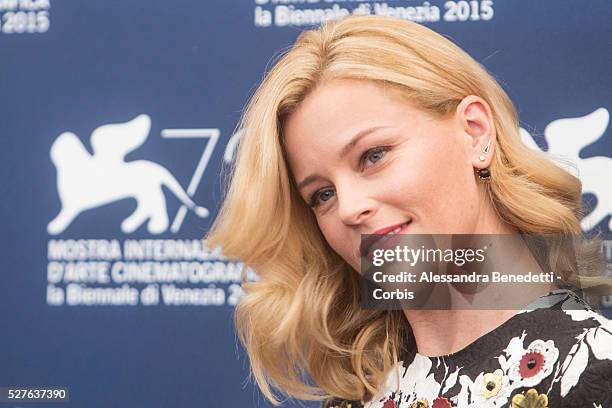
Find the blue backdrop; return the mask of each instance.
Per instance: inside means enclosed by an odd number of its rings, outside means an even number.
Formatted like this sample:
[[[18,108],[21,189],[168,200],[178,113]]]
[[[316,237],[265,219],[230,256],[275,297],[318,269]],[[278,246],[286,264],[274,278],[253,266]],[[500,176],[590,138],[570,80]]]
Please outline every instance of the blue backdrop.
[[[497,77],[518,107],[526,142],[537,148],[568,157],[577,164],[592,211],[583,221],[584,228],[610,234],[612,203],[612,131],[608,125],[612,99],[612,7],[608,0],[572,1],[484,0],[476,1],[208,0],[74,1],[0,0],[0,56],[2,210],[0,310],[0,385],[69,386],[71,407],[244,407],[268,405],[248,380],[248,362],[235,336],[231,312],[240,295],[239,260],[224,260],[217,251],[197,249],[197,243],[215,218],[221,199],[220,171],[223,161],[231,162],[238,135],[232,135],[242,109],[275,53],[293,43],[299,32],[322,15],[332,17],[348,13],[392,14],[421,22],[454,40]],[[612,244],[608,239],[606,251],[609,260]]]

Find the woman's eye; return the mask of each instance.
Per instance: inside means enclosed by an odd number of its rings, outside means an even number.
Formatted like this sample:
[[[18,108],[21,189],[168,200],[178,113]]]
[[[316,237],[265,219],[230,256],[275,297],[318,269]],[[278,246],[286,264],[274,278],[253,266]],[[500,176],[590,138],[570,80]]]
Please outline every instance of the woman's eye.
[[[387,146],[380,146],[368,150],[361,156],[360,161],[361,167],[363,167],[366,161],[370,161],[373,165],[377,162],[382,159],[385,154],[390,148]],[[333,197],[334,193],[333,189],[325,189],[314,192],[311,196],[309,201],[309,205],[311,208],[315,208],[319,206],[323,202],[327,201]]]
[[[327,189],[325,190],[321,190],[316,192],[312,195],[309,203],[310,207],[314,207],[313,208],[318,206],[320,201],[326,201],[334,195],[327,194],[333,192],[333,190]]]
[[[375,163],[379,161],[384,155],[388,149],[388,147],[384,147],[380,146],[382,147],[377,147],[369,150],[364,153],[361,158],[360,163],[362,166],[366,163],[364,162],[368,160],[372,163]]]

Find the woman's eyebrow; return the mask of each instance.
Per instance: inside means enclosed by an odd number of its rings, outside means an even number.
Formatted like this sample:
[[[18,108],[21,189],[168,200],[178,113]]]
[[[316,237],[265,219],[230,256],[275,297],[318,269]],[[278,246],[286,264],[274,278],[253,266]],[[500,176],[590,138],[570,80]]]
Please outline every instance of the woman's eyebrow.
[[[342,160],[357,144],[361,139],[374,132],[382,129],[389,128],[389,126],[375,126],[360,131],[342,148],[339,156]],[[298,183],[297,188],[299,192],[305,187],[318,179],[323,178],[316,174],[311,174]]]
[[[371,127],[363,130],[357,133],[342,149],[340,153],[340,158],[344,158],[354,147],[360,140],[371,133],[381,129],[387,128],[390,126],[374,126],[376,127]]]

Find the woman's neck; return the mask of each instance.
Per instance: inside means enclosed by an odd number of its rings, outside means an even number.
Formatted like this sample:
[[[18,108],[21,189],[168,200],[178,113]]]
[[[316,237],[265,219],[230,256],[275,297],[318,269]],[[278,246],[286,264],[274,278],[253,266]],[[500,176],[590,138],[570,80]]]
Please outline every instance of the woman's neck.
[[[558,287],[554,283],[543,282],[539,283],[522,283],[511,286],[489,285],[481,292],[471,295],[463,293],[460,287],[449,286],[448,294],[451,306],[444,310],[408,309],[402,310],[412,329],[418,352],[423,355],[431,357],[447,355],[461,350],[479,338],[495,329],[514,316],[532,301]],[[512,260],[503,264],[511,264],[512,273],[521,274],[529,272],[539,275],[542,271],[539,265],[518,235],[504,237],[504,245],[498,245],[491,255],[494,260]],[[466,306],[476,304],[475,300],[481,301],[477,309]],[[496,267],[501,264],[493,262]]]
[[[517,310],[404,310],[413,332],[418,352],[424,356],[435,357],[451,354],[461,350],[485,334],[495,329],[516,314]]]

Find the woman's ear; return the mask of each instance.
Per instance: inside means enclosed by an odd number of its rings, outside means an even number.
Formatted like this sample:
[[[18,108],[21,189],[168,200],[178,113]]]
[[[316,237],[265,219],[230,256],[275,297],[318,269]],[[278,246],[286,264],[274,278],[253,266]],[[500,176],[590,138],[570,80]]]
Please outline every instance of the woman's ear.
[[[487,102],[478,96],[470,95],[464,98],[457,107],[455,115],[459,125],[467,137],[469,154],[473,167],[479,169],[489,167],[496,144],[496,132],[492,112]]]

